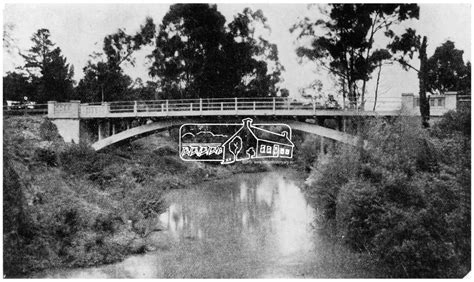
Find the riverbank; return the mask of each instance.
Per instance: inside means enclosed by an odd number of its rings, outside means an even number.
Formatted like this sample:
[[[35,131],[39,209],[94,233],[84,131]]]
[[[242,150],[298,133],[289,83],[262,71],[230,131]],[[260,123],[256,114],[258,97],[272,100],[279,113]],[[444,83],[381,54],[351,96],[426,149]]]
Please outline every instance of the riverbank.
[[[267,166],[261,164],[224,166],[181,161],[178,156],[176,142],[166,134],[155,135],[135,141],[129,144],[96,153],[86,146],[67,144],[60,139],[53,126],[40,117],[4,117],[4,234],[4,272],[7,277],[25,277],[30,273],[52,268],[86,267],[119,261],[131,254],[143,253],[156,248],[147,241],[148,236],[159,229],[156,224],[156,218],[166,208],[162,197],[166,190],[190,187],[204,181],[228,177],[239,172],[252,172],[269,170]]]
[[[313,226],[314,208],[310,205],[299,187],[300,177],[296,171],[289,169],[279,169],[271,172],[236,174],[226,178],[209,181],[184,189],[176,189],[167,191],[165,198],[170,207],[158,219],[165,230],[150,235],[149,241],[157,245],[157,250],[146,254],[129,256],[124,261],[97,267],[85,268],[48,270],[33,277],[38,278],[306,278],[381,277],[362,256],[326,240],[315,232]]]
[[[428,129],[421,127],[418,121],[401,117],[388,122],[382,119],[368,122],[365,128],[360,129],[361,136],[369,144],[366,148],[342,147],[332,154],[319,159],[312,169],[307,181],[306,191],[320,209],[321,214],[320,221],[321,231],[360,254],[368,254],[372,263],[380,264],[381,269],[387,276],[395,278],[462,278],[470,272],[471,246],[471,118],[470,109],[446,113],[441,120]]]

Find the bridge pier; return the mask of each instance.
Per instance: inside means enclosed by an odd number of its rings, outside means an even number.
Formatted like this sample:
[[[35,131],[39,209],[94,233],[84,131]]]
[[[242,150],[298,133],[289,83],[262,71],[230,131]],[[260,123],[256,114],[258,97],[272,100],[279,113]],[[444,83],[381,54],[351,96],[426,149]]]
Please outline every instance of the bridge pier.
[[[98,140],[101,140],[110,136],[110,121],[108,120],[104,121],[106,122],[100,121],[98,123]]]
[[[324,140],[325,138],[321,136],[320,137],[320,153],[321,155],[325,155],[324,144]]]

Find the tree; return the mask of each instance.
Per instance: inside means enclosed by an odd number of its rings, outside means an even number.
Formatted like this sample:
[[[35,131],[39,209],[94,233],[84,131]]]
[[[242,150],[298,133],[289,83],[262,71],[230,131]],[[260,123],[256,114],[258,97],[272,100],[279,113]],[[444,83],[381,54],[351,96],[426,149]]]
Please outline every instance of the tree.
[[[427,61],[427,77],[428,91],[439,94],[445,93],[447,91],[459,91],[466,92],[466,89],[470,89],[470,62],[469,67],[464,63],[463,56],[463,51],[455,48],[454,42],[448,40],[437,48],[434,53]]]
[[[6,76],[3,77],[3,102],[5,103],[6,100],[17,101],[24,101],[24,97],[27,97],[27,100],[30,100],[35,94],[35,89],[33,85],[29,82],[27,77],[23,74],[14,72],[8,72]]]
[[[412,18],[419,18],[419,7],[415,4],[330,4],[329,20],[319,19],[315,21],[306,18],[293,26],[290,30],[292,32],[299,31],[298,38],[312,38],[311,47],[299,47],[296,52],[299,57],[313,60],[339,78],[344,99],[348,97],[351,106],[356,108],[360,95],[360,107],[364,107],[365,100],[366,82],[370,79],[370,75],[377,66],[379,61],[372,59],[374,38],[377,33],[383,31],[385,36],[392,38],[395,34],[390,26]],[[360,92],[358,82],[363,82]],[[324,34],[319,36],[321,29]],[[324,15],[328,13],[322,11]]]
[[[86,67],[84,67],[84,78],[80,80],[76,90],[75,97],[83,102],[91,102],[108,101],[125,100],[128,88],[132,83],[132,79],[127,75],[125,75],[121,69],[111,69],[109,65],[105,62],[101,62],[93,63],[89,61]]]
[[[240,82],[236,96],[258,97],[265,96],[276,96],[279,89],[277,86],[281,80],[280,76],[284,68],[279,62],[277,46],[264,39],[261,35],[257,36],[257,29],[271,31],[267,23],[267,19],[261,10],[253,11],[249,8],[245,8],[242,12],[237,14],[232,22],[228,24],[229,33],[233,36],[233,40],[238,44],[232,44],[231,57],[235,59],[231,63],[236,66],[237,73],[241,73]]]
[[[375,98],[373,107],[373,111],[375,111],[377,103],[378,93],[379,84],[380,80],[382,66],[384,63],[384,61],[390,60],[392,57],[388,50],[384,49],[379,50],[378,48],[373,54],[372,53],[371,59],[378,69],[377,76],[375,94],[374,93]]]
[[[278,56],[276,45],[270,43],[261,37],[255,38],[255,24],[260,23],[265,27],[266,19],[261,11],[254,12],[248,8],[234,17],[233,21],[226,27],[224,16],[218,12],[216,5],[200,4],[177,4],[172,6],[163,19],[156,42],[156,48],[149,57],[154,61],[149,72],[152,77],[159,77],[162,96],[166,98],[193,98],[247,96],[275,96],[278,90],[276,86],[282,68],[278,61]],[[274,71],[269,74],[269,60],[275,65]]]
[[[427,37],[423,36],[417,35],[415,30],[408,28],[405,33],[400,36],[395,36],[392,42],[388,46],[390,50],[395,56],[394,60],[399,62],[405,70],[411,69],[416,71],[418,76],[419,82],[420,111],[423,127],[429,127],[430,111],[428,98],[426,94],[428,90],[428,80],[427,55],[426,51],[427,45]],[[407,62],[413,58],[415,52],[418,52],[418,57],[420,61],[420,65],[419,70]]]
[[[50,33],[48,29],[39,29],[32,37],[33,45],[28,51],[27,55],[21,54],[26,62],[23,68],[27,71],[32,82],[36,89],[36,93],[32,99],[39,103],[44,103],[50,100],[63,101],[70,99],[73,91],[73,79],[74,71],[73,66],[68,65],[66,58],[61,55],[61,49],[58,47],[54,48],[55,44],[50,40]]]
[[[108,35],[104,38],[103,53],[94,53],[89,57],[96,62],[89,60],[87,64],[84,68],[84,78],[81,79],[76,90],[76,97],[82,101],[87,102],[130,100],[134,98],[132,94],[134,85],[133,81],[128,75],[124,74],[122,67],[125,63],[134,66],[135,62],[133,54],[143,46],[151,43],[154,37],[155,31],[155,25],[151,18],[146,18],[145,25],[141,25],[139,31],[133,36],[126,33],[124,29],[119,29],[116,33]]]

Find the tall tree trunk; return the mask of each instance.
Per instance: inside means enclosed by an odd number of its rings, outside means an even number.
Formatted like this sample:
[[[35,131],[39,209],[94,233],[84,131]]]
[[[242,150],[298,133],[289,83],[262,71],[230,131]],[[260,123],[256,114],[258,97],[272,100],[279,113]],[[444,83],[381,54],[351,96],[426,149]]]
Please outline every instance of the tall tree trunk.
[[[419,80],[419,86],[420,106],[420,110],[422,122],[422,126],[426,128],[429,127],[430,112],[429,103],[428,99],[426,95],[427,85],[426,86],[427,80],[427,65],[426,67],[427,59],[426,49],[427,47],[427,38],[428,37],[424,36],[422,42],[419,53],[420,65],[420,70],[418,74]]]
[[[374,112],[376,107],[378,94],[379,82],[381,72],[381,68],[382,64],[380,61],[378,68],[378,72],[376,85],[375,94],[375,99],[373,109]]]
[[[346,107],[346,85],[345,78],[340,79],[342,80],[342,85],[343,101],[343,109],[347,108]]]

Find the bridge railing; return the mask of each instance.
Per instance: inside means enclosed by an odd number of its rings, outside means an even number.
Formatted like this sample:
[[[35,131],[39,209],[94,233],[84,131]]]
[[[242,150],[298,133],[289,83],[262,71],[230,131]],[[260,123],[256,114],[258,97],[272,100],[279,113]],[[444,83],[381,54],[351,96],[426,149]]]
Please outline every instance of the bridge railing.
[[[72,101],[69,103],[58,103],[53,101],[49,102],[48,116],[52,118],[94,118],[144,116],[174,116],[182,114],[189,115],[215,115],[238,114],[238,113],[255,111],[259,114],[288,114],[310,114],[314,114],[319,110],[323,110],[327,113],[331,111],[351,110],[325,104],[315,99],[309,100],[297,100],[292,98],[282,97],[260,97],[258,98],[204,98],[198,99],[164,100],[128,101],[120,101],[97,103],[84,103],[82,104],[78,101]],[[383,103],[382,98],[376,103],[379,105]]]
[[[303,102],[287,98],[277,97],[264,97],[260,98],[212,98],[192,99],[170,100],[129,101],[107,102],[108,112],[113,113],[167,112],[176,111],[216,111],[249,110],[292,110],[299,109],[310,110],[327,108],[315,101]]]
[[[27,104],[23,104],[21,105],[3,106],[3,114],[6,115],[44,115],[48,113],[48,104],[33,104],[29,105]]]

